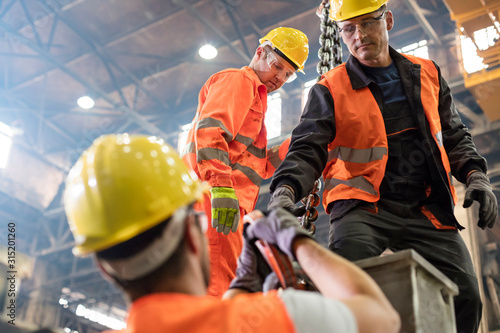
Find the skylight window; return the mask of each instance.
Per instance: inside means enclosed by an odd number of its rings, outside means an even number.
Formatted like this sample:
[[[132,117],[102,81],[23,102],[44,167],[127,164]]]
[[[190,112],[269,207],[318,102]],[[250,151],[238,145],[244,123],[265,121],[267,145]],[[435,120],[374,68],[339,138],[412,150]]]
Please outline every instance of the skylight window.
[[[311,88],[317,81],[318,80],[315,79],[305,82],[303,91],[302,100],[302,109],[303,109],[308,99],[308,95]]]
[[[181,131],[178,136],[178,140],[177,149],[180,155],[181,154],[182,154],[184,150],[185,146],[187,142],[189,131],[192,127],[192,123],[189,123],[181,126]]]
[[[429,59],[427,40],[421,40],[421,41],[407,45],[397,50],[399,52],[405,54],[413,55],[422,58]]]
[[[281,135],[282,106],[282,100],[279,93],[275,93],[267,97],[269,98],[267,102],[268,106],[265,118],[265,124],[267,131],[267,140],[277,137]]]
[[[478,47],[480,51],[481,50],[485,50],[494,45],[496,40],[500,37],[497,30],[494,26],[491,26],[477,31],[473,33],[475,44],[472,39],[463,35],[460,35],[463,64],[465,71],[469,74],[480,71],[489,67],[484,63],[483,58],[479,57],[477,53]]]
[[[7,125],[1,122],[0,123],[0,169],[5,169],[8,163],[10,155],[12,144],[12,140],[13,132],[11,128]]]

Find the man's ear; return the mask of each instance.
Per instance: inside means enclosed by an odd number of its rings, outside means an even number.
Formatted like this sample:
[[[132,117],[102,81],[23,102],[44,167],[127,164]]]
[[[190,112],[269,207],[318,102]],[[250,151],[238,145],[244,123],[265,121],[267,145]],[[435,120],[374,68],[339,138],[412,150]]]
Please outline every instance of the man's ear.
[[[255,55],[257,56],[257,60],[261,60],[259,59],[265,55],[265,51],[264,47],[260,46],[256,49]]]
[[[116,278],[111,275],[104,267],[101,261],[103,259],[100,259],[95,253],[93,256],[93,260],[99,271],[105,280],[113,284],[119,283],[117,284],[121,286],[123,287]]]
[[[392,12],[389,10],[388,10],[385,15],[386,15],[387,29],[387,31],[393,30],[392,29],[394,25],[394,18]]]
[[[94,254],[93,257],[94,262],[97,267],[98,268],[100,273],[103,275],[106,280],[111,281],[112,281],[113,278],[112,277],[104,268],[99,258]]]
[[[202,237],[204,236],[201,230],[196,224],[195,218],[193,215],[189,215],[185,231],[185,235],[184,235],[188,250],[193,253],[197,254],[202,251],[203,243]]]

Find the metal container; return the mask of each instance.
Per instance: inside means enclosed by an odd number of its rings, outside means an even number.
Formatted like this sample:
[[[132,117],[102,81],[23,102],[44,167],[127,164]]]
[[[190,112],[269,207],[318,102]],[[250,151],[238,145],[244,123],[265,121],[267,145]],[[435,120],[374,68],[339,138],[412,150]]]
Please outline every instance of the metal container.
[[[375,257],[357,261],[356,264],[363,269],[375,280],[399,314],[401,318],[401,328],[400,333],[456,333],[453,297],[458,294],[458,287],[447,277],[416,252],[412,250],[407,250],[379,257]]]

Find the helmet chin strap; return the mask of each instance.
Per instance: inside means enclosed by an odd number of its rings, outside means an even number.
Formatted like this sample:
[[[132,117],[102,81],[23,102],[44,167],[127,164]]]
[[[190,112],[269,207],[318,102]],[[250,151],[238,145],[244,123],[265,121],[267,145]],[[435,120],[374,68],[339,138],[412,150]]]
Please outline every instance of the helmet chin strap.
[[[177,248],[184,234],[185,226],[185,221],[188,214],[188,207],[183,207],[175,212],[164,229],[160,237],[156,238],[149,246],[136,254],[128,258],[111,260],[107,259],[97,258],[99,266],[109,275],[123,280],[130,281],[138,279],[147,275],[155,270],[163,264],[172,254]]]

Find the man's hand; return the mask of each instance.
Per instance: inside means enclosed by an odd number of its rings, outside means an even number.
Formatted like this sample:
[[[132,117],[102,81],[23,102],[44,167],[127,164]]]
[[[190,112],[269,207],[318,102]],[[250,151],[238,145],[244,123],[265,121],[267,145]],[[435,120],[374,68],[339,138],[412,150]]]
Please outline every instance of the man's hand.
[[[235,232],[237,230],[240,218],[240,214],[239,203],[233,188],[225,187],[213,187],[210,189],[211,197],[212,227],[217,228],[217,232],[221,232],[227,235],[230,231]]]
[[[243,289],[249,292],[256,292],[263,291],[263,284],[266,277],[271,271],[267,263],[258,250],[253,241],[248,238],[246,231],[250,225],[245,223],[243,234],[244,240],[242,251],[238,259],[238,263],[236,271],[236,276],[232,281],[228,289]]]
[[[467,178],[467,189],[465,196],[463,207],[466,208],[470,207],[474,201],[480,202],[478,226],[484,230],[487,227],[492,228],[496,221],[498,214],[498,207],[497,200],[492,190],[488,177],[483,172],[477,171],[473,171]]]
[[[247,237],[250,239],[259,239],[275,245],[282,251],[290,257],[295,258],[293,251],[293,243],[296,238],[303,237],[312,238],[312,236],[303,228],[295,217],[284,209],[279,208],[270,212],[268,216],[260,219],[251,224],[247,229]]]
[[[306,210],[305,206],[299,207],[295,206],[295,195],[293,191],[290,187],[286,186],[278,186],[272,194],[270,201],[268,205],[268,210],[273,210],[277,208],[283,208],[298,217],[304,215]]]

